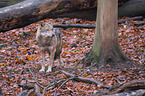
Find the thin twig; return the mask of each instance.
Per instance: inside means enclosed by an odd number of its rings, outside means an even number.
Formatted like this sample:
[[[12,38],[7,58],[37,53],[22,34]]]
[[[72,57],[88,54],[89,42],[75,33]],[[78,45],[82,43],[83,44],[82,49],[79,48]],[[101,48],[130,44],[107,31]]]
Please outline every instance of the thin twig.
[[[60,83],[66,80],[59,80],[59,81],[51,84],[45,87],[48,88],[52,86]]]
[[[37,81],[37,80],[29,67],[27,63],[26,63],[29,70],[29,71],[33,77],[33,79],[34,79],[36,84],[40,87],[44,89],[44,87],[38,82]]]
[[[43,95],[41,96],[45,96],[46,91],[47,87],[44,87],[43,91]]]
[[[37,80],[33,73],[29,67],[27,63],[26,62],[29,72],[30,70],[30,72],[32,76],[35,81],[35,82],[39,87],[43,88],[43,95],[41,96],[45,96],[46,90],[48,88],[52,86],[60,83],[66,80],[60,80],[57,82],[51,84],[45,87],[40,84]]]
[[[70,80],[74,79],[76,77],[74,76],[72,77],[71,77],[65,80],[57,89],[54,94],[54,96],[56,96],[56,94],[61,87]]]
[[[81,75],[85,74],[86,71],[91,68],[91,67],[96,65],[96,63],[93,64],[87,68],[87,69],[80,73],[82,74],[78,75],[79,76],[83,76]]]
[[[144,18],[142,16],[138,16],[138,17],[126,18],[127,19],[118,20],[118,23],[124,22],[128,21],[132,19],[135,20]]]

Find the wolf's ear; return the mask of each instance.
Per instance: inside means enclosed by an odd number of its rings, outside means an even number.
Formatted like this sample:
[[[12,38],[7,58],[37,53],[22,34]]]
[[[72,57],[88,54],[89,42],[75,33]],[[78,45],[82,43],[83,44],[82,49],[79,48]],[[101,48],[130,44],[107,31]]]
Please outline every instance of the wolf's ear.
[[[45,25],[45,22],[41,22],[40,25],[43,26]]]
[[[51,19],[49,24],[53,25],[53,19],[52,21]]]

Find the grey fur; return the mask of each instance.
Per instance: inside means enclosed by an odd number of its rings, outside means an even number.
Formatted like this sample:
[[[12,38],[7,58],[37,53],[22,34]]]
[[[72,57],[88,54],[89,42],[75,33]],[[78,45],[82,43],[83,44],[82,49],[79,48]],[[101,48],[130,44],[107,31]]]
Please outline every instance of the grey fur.
[[[48,52],[50,56],[50,62],[48,66],[48,70],[45,72],[49,72],[52,71],[52,65],[54,61],[54,59],[58,58],[61,59],[61,56],[60,56],[62,49],[62,36],[60,30],[56,28],[53,28],[53,25],[46,22],[45,22],[41,24],[40,25],[38,28],[36,36],[36,41],[37,41],[39,46],[42,53],[42,70],[41,68],[40,72],[44,72],[45,70],[45,63],[44,65],[45,57],[45,53]],[[61,60],[60,61],[59,59],[60,63],[62,63]]]

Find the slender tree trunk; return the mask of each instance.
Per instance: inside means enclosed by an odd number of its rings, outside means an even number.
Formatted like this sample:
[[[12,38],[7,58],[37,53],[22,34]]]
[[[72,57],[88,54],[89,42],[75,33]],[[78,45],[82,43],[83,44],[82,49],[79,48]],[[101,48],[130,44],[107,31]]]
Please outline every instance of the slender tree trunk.
[[[114,68],[112,67],[119,69],[117,68],[123,67],[128,67],[129,65],[129,64],[126,66],[126,62],[130,59],[123,53],[119,44],[117,31],[118,29],[118,0],[98,0],[97,18],[96,23],[95,36],[92,49],[91,50],[88,55],[84,60],[85,66],[87,66],[91,64],[92,63],[97,63],[97,67],[100,69],[104,69],[105,67]]]

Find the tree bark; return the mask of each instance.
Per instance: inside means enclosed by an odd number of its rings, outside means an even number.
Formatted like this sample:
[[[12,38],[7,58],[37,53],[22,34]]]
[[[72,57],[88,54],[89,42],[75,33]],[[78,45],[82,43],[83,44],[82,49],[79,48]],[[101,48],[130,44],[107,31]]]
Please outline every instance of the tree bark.
[[[145,0],[129,0],[129,1],[125,3],[121,6],[119,8],[118,13],[119,17],[128,16],[128,17],[139,16],[145,16]]]
[[[23,0],[0,0],[0,8],[8,6],[13,5],[20,2],[25,1]]]
[[[57,17],[61,14],[70,12],[75,11],[80,9],[78,8],[86,8],[90,6],[95,6],[92,4],[96,4],[94,2],[95,0],[62,0],[30,0],[26,0],[22,2],[11,6],[0,8],[0,31],[4,31],[9,30],[15,28],[22,27],[24,26],[45,18],[52,17]]]
[[[113,87],[108,90],[101,93],[99,93],[95,96],[109,95],[112,95],[117,96],[114,94],[125,92],[131,91],[129,92],[132,93],[130,92],[134,93],[132,91],[134,90],[145,89],[145,80],[135,80],[127,82],[124,83]],[[145,90],[141,90],[143,91],[140,93],[144,94],[145,92]],[[138,93],[135,95],[133,96],[143,96],[141,95],[137,95]]]
[[[123,53],[119,44],[117,31],[118,25],[117,20],[118,14],[118,4],[117,0],[98,0],[98,4],[97,17],[96,23],[95,36],[92,49],[91,50],[87,56],[83,61],[86,67],[92,63],[97,63],[97,67],[101,70],[105,70],[110,68],[110,70],[115,69],[121,68],[130,67],[133,65],[131,64],[126,64],[128,60],[129,61],[131,60]]]
[[[47,2],[49,1],[47,0],[41,0],[41,3],[40,0],[27,0],[25,1],[24,1],[20,3],[10,6],[1,8],[0,11],[0,31],[4,31],[9,30],[13,28],[16,28],[21,26],[21,27],[36,21],[42,19],[46,17],[46,15],[48,15],[50,11],[58,6],[58,4],[63,0],[55,0]]]

